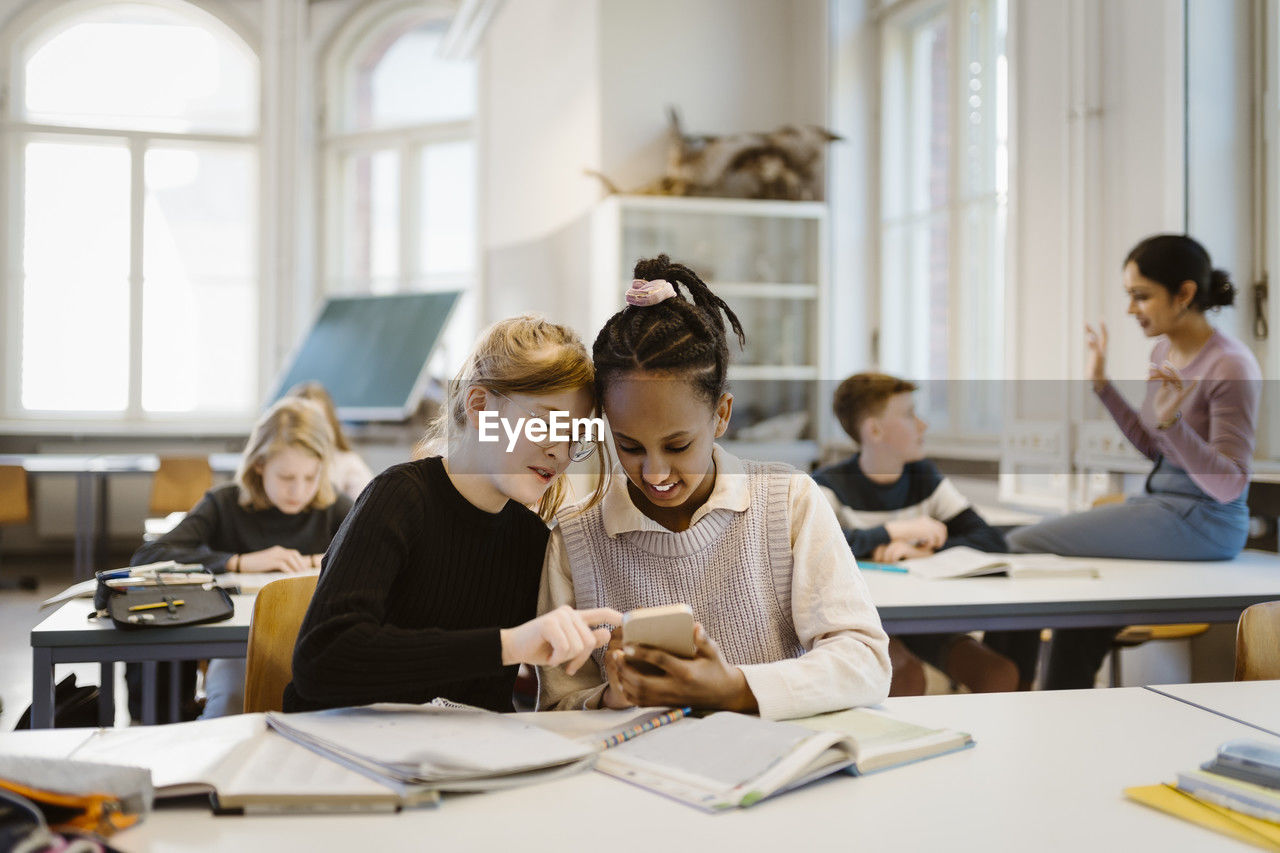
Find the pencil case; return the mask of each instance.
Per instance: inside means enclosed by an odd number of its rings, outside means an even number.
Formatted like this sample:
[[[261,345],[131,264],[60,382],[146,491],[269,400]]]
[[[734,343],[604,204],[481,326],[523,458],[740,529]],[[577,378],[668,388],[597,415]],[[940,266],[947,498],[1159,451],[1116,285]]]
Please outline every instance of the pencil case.
[[[216,622],[231,618],[234,612],[234,605],[227,591],[219,586],[183,585],[131,590],[112,595],[108,600],[106,611],[117,628],[128,629],[175,627]]]
[[[44,822],[50,829],[61,832],[85,832],[104,837],[134,825],[150,811],[154,798],[150,770],[141,768],[30,756],[0,756],[0,793],[7,794],[12,805],[24,800],[38,809],[39,815],[30,816],[35,823]]]

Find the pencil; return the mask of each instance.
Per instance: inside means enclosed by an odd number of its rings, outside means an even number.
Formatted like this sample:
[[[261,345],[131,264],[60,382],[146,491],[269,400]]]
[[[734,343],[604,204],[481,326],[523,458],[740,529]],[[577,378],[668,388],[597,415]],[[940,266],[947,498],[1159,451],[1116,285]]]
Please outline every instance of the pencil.
[[[692,712],[691,706],[666,712],[602,740],[598,743],[599,749],[606,749],[623,743],[641,734],[676,721]]]
[[[129,612],[141,611],[145,610],[165,608],[172,606],[185,605],[185,600],[178,599],[173,601],[163,601],[147,604],[136,605],[128,608]]]

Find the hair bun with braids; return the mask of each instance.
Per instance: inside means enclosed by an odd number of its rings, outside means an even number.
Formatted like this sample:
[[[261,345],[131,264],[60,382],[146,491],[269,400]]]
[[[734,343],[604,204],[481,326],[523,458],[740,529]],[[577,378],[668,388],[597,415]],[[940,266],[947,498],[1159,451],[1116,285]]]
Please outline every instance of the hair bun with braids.
[[[648,282],[660,280],[670,283],[678,298],[668,298],[648,306],[628,306],[609,319],[595,340],[593,348],[598,396],[601,400],[610,380],[623,373],[637,371],[686,374],[704,398],[713,403],[725,392],[729,354],[724,317],[727,317],[740,345],[745,345],[745,335],[740,321],[724,300],[717,296],[693,270],[663,255],[638,261],[634,268],[634,278]]]

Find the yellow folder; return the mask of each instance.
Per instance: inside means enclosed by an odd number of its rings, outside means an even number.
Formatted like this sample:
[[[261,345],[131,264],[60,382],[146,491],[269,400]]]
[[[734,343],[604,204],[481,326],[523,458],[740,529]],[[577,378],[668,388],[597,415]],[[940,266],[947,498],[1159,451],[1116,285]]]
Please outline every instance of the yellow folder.
[[[1126,788],[1124,792],[1130,799],[1235,838],[1266,850],[1280,852],[1280,825],[1246,815],[1218,805],[1202,801],[1169,784]]]

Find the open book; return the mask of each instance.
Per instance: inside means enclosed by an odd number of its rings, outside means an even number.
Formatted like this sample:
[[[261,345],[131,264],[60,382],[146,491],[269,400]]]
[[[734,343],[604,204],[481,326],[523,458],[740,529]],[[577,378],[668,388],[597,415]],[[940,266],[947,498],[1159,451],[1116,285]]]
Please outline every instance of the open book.
[[[939,552],[927,557],[905,560],[900,563],[910,574],[929,579],[943,579],[1005,574],[1011,578],[1097,578],[1101,575],[1096,568],[1080,561],[1051,554],[999,554],[982,552],[965,546],[957,546]]]
[[[730,712],[717,712],[702,718],[688,718],[654,730],[601,753],[596,765],[599,771],[708,811],[746,806],[841,770],[857,776],[971,747],[974,740],[966,733],[914,725],[868,709],[854,709],[781,723]]]
[[[230,813],[309,813],[367,811],[396,811],[401,807],[434,804],[439,794],[429,787],[383,783],[328,760],[268,730],[264,714],[245,714],[204,721],[122,729],[98,729],[89,734],[64,757],[83,761],[143,767],[150,770],[157,798],[210,794],[216,811]]]
[[[851,709],[795,720],[797,724],[819,731],[832,731],[844,734],[853,742],[854,761],[846,770],[853,775],[862,775],[926,759],[972,746],[974,742],[968,733],[945,729],[935,729],[896,719],[882,712],[866,709]]]
[[[388,783],[426,785],[444,791],[476,791],[518,786],[574,773],[591,766],[596,749],[510,716],[474,708],[384,703],[360,707],[298,713],[267,713],[267,724],[284,736],[338,763]]]
[[[763,799],[848,767],[856,760],[856,750],[850,738],[836,731],[817,731],[792,723],[771,721],[732,712],[717,712],[702,718],[686,718],[601,752],[596,767],[602,772],[708,811],[749,806]]]

